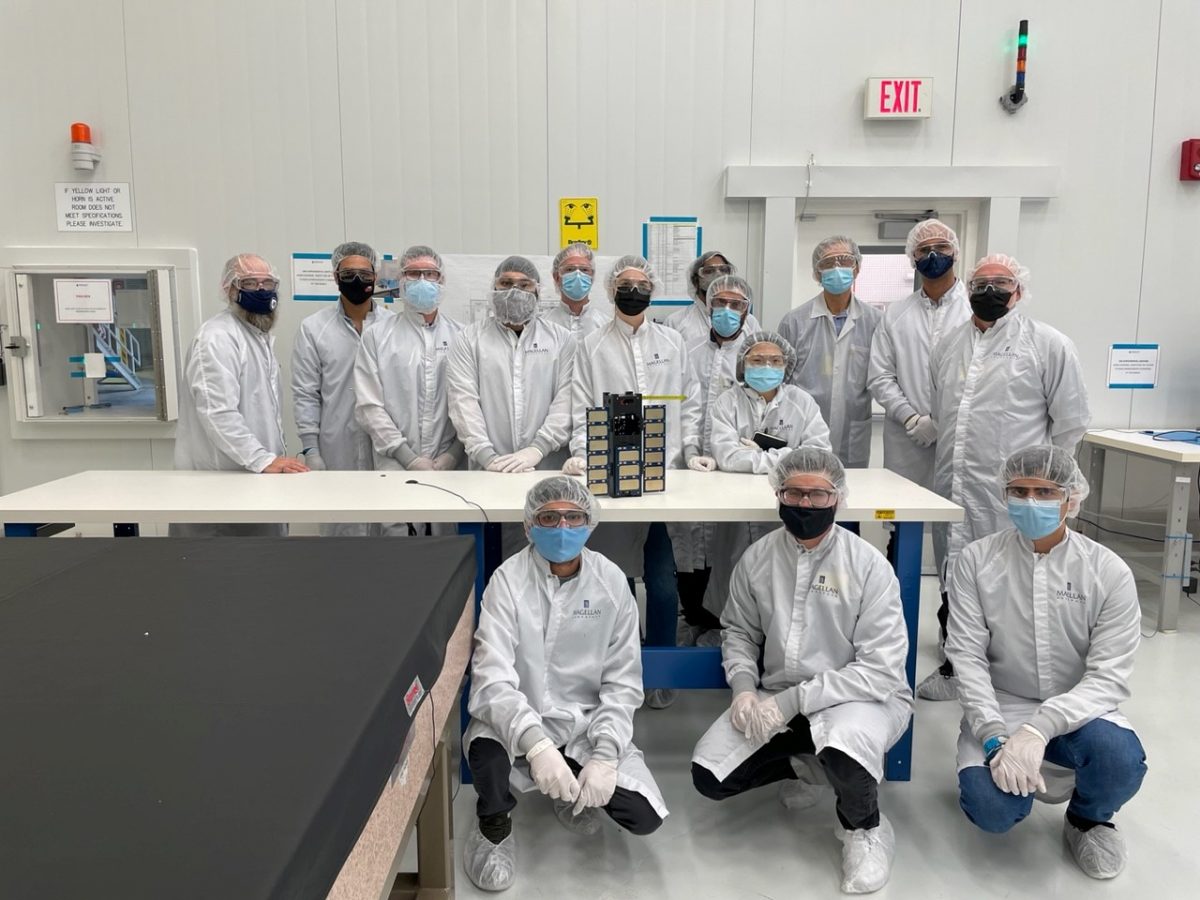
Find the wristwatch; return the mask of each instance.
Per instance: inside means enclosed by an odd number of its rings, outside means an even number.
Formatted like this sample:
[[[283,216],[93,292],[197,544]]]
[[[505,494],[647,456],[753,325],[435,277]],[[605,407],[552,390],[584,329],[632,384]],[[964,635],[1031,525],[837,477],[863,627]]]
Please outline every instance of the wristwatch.
[[[985,762],[990,763],[992,759],[999,751],[1008,740],[1008,736],[994,736],[983,742],[983,749],[985,757]]]

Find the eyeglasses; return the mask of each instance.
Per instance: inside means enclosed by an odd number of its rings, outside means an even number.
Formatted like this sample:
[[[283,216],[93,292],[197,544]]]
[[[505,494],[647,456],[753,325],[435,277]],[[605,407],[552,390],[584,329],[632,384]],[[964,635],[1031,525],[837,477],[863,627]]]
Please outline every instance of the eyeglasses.
[[[652,293],[652,284],[647,281],[620,280],[616,282],[616,290],[627,292],[632,291],[647,296]]]
[[[951,244],[944,242],[941,242],[930,245],[922,246],[917,247],[914,254],[917,259],[922,259],[932,253],[937,253],[940,255],[949,256],[953,254],[954,249]]]
[[[748,311],[749,307],[749,302],[744,299],[732,299],[721,297],[709,298],[709,304],[712,309],[726,308],[741,313]]]
[[[442,273],[437,269],[412,269],[403,269],[403,276],[408,279],[413,280],[417,280],[422,279],[430,281],[441,281]]]
[[[534,517],[536,524],[542,527],[558,527],[561,522],[565,522],[568,527],[580,527],[586,525],[588,521],[587,513],[580,510],[544,510],[536,513]]]
[[[780,489],[776,495],[784,505],[796,507],[801,505],[803,501],[807,500],[812,508],[827,508],[837,500],[837,492],[826,489],[806,489],[789,487]]]
[[[374,271],[362,269],[340,269],[337,273],[337,280],[345,282],[357,281],[361,283],[373,283],[376,279]]]
[[[271,277],[243,277],[235,280],[234,283],[237,288],[241,290],[277,290],[279,283],[278,279]]]
[[[733,266],[729,264],[715,264],[713,265],[707,265],[703,266],[698,270],[698,274],[704,276],[725,275],[732,274],[735,270]]]
[[[1028,487],[1011,485],[1006,487],[1006,496],[1011,499],[1025,500],[1030,499],[1061,502],[1066,499],[1066,491],[1059,487]]]
[[[969,293],[980,293],[990,288],[996,291],[1014,292],[1018,286],[1016,280],[1010,277],[1001,276],[997,277],[988,276],[979,278],[972,279],[969,284]]]
[[[836,255],[825,257],[818,261],[817,266],[818,271],[826,271],[835,268],[845,267],[846,268],[853,268],[858,264],[858,260],[852,255]]]
[[[560,276],[575,272],[580,272],[589,275],[594,275],[594,270],[591,265],[584,263],[566,263],[559,270]]]
[[[756,354],[745,357],[745,365],[755,367],[769,367],[777,369],[786,369],[786,359],[781,356],[765,356]]]
[[[519,278],[501,277],[495,281],[496,289],[506,290],[514,288],[529,293],[536,293],[538,286],[536,282],[526,278]]]

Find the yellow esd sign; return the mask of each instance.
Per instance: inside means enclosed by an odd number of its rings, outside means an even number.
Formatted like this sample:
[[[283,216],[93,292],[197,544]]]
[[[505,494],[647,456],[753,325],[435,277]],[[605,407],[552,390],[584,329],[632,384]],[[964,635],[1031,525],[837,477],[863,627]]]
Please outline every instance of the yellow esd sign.
[[[560,247],[564,247],[571,243],[580,242],[586,243],[592,250],[598,250],[599,234],[598,199],[594,197],[560,198],[559,204],[560,238]]]

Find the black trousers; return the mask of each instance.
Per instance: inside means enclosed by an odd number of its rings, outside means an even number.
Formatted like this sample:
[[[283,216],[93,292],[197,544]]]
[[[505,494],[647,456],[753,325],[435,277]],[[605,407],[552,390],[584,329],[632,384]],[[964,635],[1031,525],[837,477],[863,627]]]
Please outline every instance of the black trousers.
[[[948,595],[947,591],[942,591],[940,604],[937,613],[937,617],[939,624],[939,643],[944,648],[948,632],[948,618],[949,612]],[[939,672],[946,677],[954,677],[954,667],[947,658],[939,668]]]
[[[478,738],[469,745],[468,762],[477,794],[477,817],[481,819],[511,812],[517,802],[511,791],[509,781],[512,765],[503,746],[490,738]],[[661,827],[662,820],[646,798],[639,793],[618,786],[604,810],[614,822],[635,835],[648,835]],[[566,762],[577,777],[582,768],[578,762],[564,755]]]
[[[677,573],[678,588],[682,613],[688,625],[710,630],[721,628],[720,619],[704,607],[703,601],[710,578],[711,568]]]
[[[789,730],[775,736],[740,765],[723,780],[718,780],[712,772],[696,763],[692,765],[693,784],[699,792],[710,799],[723,800],[754,788],[797,777],[789,757],[815,753],[808,719],[801,714],[789,721]],[[836,809],[839,821],[848,830],[873,828],[879,825],[878,786],[873,776],[856,761],[839,750],[827,747],[816,756],[837,796]]]

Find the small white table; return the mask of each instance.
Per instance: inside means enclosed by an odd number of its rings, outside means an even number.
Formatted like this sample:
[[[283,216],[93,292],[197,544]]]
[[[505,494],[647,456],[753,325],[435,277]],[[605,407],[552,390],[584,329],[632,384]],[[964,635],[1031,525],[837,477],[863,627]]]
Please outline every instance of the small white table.
[[[1087,508],[1088,513],[1094,515],[1097,524],[1102,513],[1105,456],[1109,449],[1162,462],[1169,466],[1172,486],[1170,504],[1166,523],[1161,580],[1161,592],[1157,621],[1157,630],[1171,633],[1177,629],[1181,594],[1184,583],[1190,578],[1191,536],[1188,532],[1188,515],[1193,481],[1192,469],[1200,463],[1200,444],[1184,442],[1156,440],[1151,433],[1110,430],[1088,432],[1082,439],[1087,451],[1083,456],[1085,475],[1092,488]],[[1093,533],[1098,534],[1099,528],[1094,526]]]
[[[428,472],[323,472],[264,476],[237,472],[143,471],[89,471],[0,497],[0,516],[7,536],[33,536],[44,522],[114,523],[127,526],[120,533],[137,534],[131,523],[288,523],[427,522],[456,523],[460,532],[476,537],[477,599],[500,560],[499,523],[523,521],[525,496],[531,486],[554,471],[504,475],[484,471]],[[914,684],[924,522],[958,522],[964,514],[959,506],[886,469],[852,469],[846,471],[849,499],[837,515],[840,522],[887,521],[895,525],[893,553],[909,637],[906,671],[910,684]],[[776,499],[764,475],[672,470],[667,474],[667,492],[634,498],[598,498],[601,522],[778,521]],[[719,648],[674,648],[676,609],[647,609],[646,646],[643,652],[643,681],[647,688],[725,688]],[[888,753],[885,764],[890,781],[910,778],[912,727]]]

